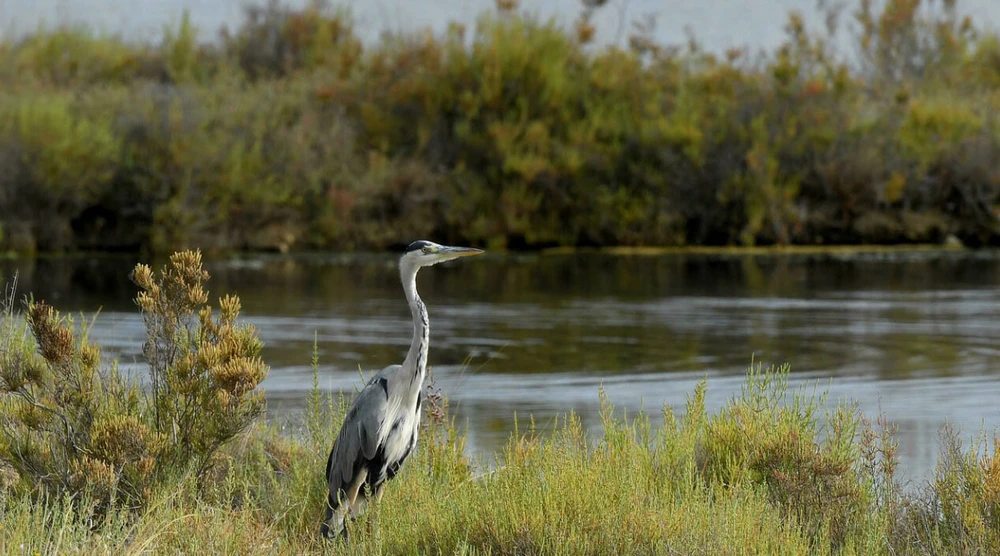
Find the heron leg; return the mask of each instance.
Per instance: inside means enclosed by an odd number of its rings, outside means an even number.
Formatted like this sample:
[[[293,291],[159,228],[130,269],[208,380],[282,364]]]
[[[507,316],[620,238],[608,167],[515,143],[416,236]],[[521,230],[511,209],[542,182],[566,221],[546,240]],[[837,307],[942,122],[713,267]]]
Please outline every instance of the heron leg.
[[[334,538],[343,532],[346,541],[347,537],[346,518],[354,514],[353,510],[358,498],[359,491],[367,476],[367,469],[362,468],[351,483],[347,490],[343,492],[344,496],[334,508],[333,492],[329,496],[326,511],[326,517],[320,531],[327,538]],[[338,499],[341,493],[337,493]]]
[[[366,468],[363,467],[356,475],[347,492],[349,501],[348,508],[353,507],[357,498],[359,491],[367,476],[368,472]]]
[[[352,508],[349,515],[352,522],[358,519],[359,516],[366,511],[368,504],[376,503],[380,502],[382,490],[380,486],[371,491],[365,491],[359,490],[358,498],[355,504]],[[376,519],[372,514],[367,514],[364,520],[364,528],[370,535]]]
[[[348,538],[348,530],[346,521],[349,517],[353,519],[359,509],[355,506],[359,501],[359,492],[363,485],[368,473],[367,469],[363,468],[356,474],[347,491],[347,504],[342,506],[341,514],[339,518],[342,524],[343,531],[345,536],[346,541]]]

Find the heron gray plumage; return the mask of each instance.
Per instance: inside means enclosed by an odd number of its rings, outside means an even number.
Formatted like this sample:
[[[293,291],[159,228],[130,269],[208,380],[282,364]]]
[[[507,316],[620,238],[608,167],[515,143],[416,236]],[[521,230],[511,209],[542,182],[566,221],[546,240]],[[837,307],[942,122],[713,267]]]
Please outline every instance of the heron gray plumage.
[[[416,290],[416,275],[420,268],[460,257],[482,254],[480,249],[446,246],[419,239],[409,245],[399,260],[400,277],[413,320],[413,337],[403,364],[387,367],[373,376],[357,396],[348,412],[328,458],[326,472],[328,491],[326,515],[320,531],[326,538],[333,538],[345,531],[345,518],[354,518],[363,511],[368,502],[366,488],[377,499],[381,498],[383,484],[394,477],[416,446],[420,417],[421,393],[425,376],[429,343],[429,322],[426,308]]]

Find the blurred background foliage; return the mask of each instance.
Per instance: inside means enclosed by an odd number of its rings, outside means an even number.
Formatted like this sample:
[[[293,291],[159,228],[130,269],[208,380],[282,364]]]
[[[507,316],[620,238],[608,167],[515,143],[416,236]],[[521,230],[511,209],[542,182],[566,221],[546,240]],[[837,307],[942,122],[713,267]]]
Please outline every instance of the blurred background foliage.
[[[166,252],[191,246],[212,250],[378,249],[419,237],[500,248],[527,249],[549,246],[838,244],[940,242],[953,235],[968,245],[1000,245],[1000,38],[957,14],[955,0],[859,0],[845,10],[830,7],[825,31],[808,30],[798,13],[788,15],[786,42],[770,53],[738,48],[719,55],[704,51],[694,40],[681,47],[656,44],[648,26],[636,25],[625,47],[594,45],[588,6],[573,27],[539,20],[505,0],[470,30],[456,23],[440,36],[425,32],[384,36],[376,45],[362,45],[349,14],[318,1],[299,11],[274,2],[248,7],[242,24],[203,44],[187,18],[165,29],[160,43],[135,44],[69,27],[47,30],[0,44],[0,208],[0,251],[112,250]],[[831,45],[848,28],[854,52],[839,52]]]

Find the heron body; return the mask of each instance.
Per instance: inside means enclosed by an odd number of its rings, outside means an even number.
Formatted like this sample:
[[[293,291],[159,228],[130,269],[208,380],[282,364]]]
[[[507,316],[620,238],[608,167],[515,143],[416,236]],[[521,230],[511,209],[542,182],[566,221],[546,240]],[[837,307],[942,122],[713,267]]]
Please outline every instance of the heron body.
[[[326,474],[329,489],[326,514],[321,530],[324,537],[333,538],[345,531],[345,519],[355,517],[363,511],[368,502],[368,492],[380,499],[384,483],[395,476],[416,446],[420,419],[421,393],[425,376],[429,342],[429,321],[426,307],[416,290],[416,275],[420,268],[460,257],[481,254],[479,249],[443,246],[421,239],[410,244],[399,260],[400,276],[413,321],[414,330],[410,347],[402,364],[387,367],[372,377],[357,396],[347,414],[327,461]]]

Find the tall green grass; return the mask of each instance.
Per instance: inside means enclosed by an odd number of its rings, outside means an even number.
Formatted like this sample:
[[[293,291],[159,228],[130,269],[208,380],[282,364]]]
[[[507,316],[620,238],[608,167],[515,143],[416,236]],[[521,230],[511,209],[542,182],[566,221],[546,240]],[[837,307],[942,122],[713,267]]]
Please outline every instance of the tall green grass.
[[[22,252],[84,249],[167,251],[192,246],[213,249],[381,248],[414,237],[512,248],[609,245],[722,245],[940,242],[952,234],[970,245],[997,244],[1000,198],[999,45],[995,31],[958,16],[955,0],[857,1],[848,11],[855,41],[846,53],[833,50],[833,30],[808,30],[799,14],[789,14],[785,43],[759,57],[746,48],[713,55],[694,43],[682,48],[655,43],[648,27],[638,26],[625,47],[590,45],[593,31],[586,12],[575,27],[562,27],[520,12],[515,1],[507,0],[470,30],[456,24],[440,35],[414,31],[362,46],[349,15],[318,2],[296,11],[274,2],[249,8],[243,21],[212,43],[200,43],[188,17],[166,28],[160,41],[135,44],[73,28],[48,29],[0,45],[0,247]]]
[[[503,554],[657,553],[854,554],[994,553],[1000,546],[997,517],[997,458],[974,449],[964,452],[950,435],[935,480],[918,492],[904,492],[894,485],[893,466],[868,453],[864,439],[870,430],[855,408],[841,407],[822,417],[816,392],[787,390],[787,369],[750,368],[745,389],[715,415],[704,410],[705,383],[692,392],[681,418],[665,407],[662,419],[642,413],[627,418],[603,398],[602,435],[591,436],[572,413],[558,420],[544,436],[536,434],[529,423],[514,433],[497,457],[498,467],[486,473],[463,453],[461,432],[452,421],[427,419],[421,448],[400,476],[387,487],[384,500],[351,526],[351,545],[321,540],[317,532],[325,497],[324,461],[347,401],[313,391],[316,400],[291,433],[263,423],[225,451],[228,464],[203,483],[188,477],[164,485],[141,510],[94,514],[86,498],[33,498],[6,492],[0,503],[4,552],[43,553],[90,551],[101,553],[226,553],[271,552]],[[303,425],[323,422],[320,430]]]

